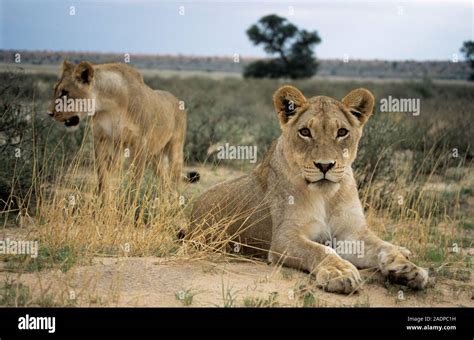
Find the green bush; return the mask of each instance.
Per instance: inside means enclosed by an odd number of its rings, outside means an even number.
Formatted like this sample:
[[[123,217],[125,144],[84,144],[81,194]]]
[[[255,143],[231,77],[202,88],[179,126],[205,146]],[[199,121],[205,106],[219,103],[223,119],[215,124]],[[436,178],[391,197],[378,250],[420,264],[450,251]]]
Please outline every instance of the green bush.
[[[42,180],[51,180],[55,166],[63,166],[71,161],[82,140],[82,133],[72,134],[67,133],[61,125],[54,122],[46,113],[47,102],[56,77],[41,75],[28,75],[16,72],[17,73],[0,73],[0,151],[2,158],[0,165],[0,211],[19,210],[27,206],[34,206],[38,186]]]

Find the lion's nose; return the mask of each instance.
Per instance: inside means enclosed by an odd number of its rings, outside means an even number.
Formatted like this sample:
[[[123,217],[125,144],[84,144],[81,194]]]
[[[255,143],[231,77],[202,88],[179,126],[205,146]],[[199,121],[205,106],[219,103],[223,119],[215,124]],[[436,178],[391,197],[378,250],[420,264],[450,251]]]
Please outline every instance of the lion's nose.
[[[335,162],[329,163],[318,163],[314,162],[315,166],[324,174],[330,170],[335,164]]]
[[[51,117],[55,116],[54,115],[54,113],[52,112],[48,112],[48,115]]]

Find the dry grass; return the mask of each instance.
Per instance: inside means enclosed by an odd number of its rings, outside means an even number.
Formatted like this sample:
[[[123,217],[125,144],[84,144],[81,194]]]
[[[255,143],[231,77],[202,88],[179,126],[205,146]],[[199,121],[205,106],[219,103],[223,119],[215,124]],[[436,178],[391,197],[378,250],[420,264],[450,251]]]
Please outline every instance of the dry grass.
[[[472,206],[469,202],[468,197],[472,197],[474,182],[470,167],[466,166],[465,160],[460,160],[458,168],[452,168],[445,166],[440,168],[439,164],[446,155],[442,155],[435,161],[435,165],[429,173],[425,174],[417,171],[414,176],[407,171],[401,171],[394,181],[372,183],[363,191],[362,202],[367,208],[368,224],[383,238],[397,244],[405,246],[412,251],[416,262],[431,268],[434,275],[441,274],[441,268],[451,273],[470,272],[468,251],[472,246],[472,234],[464,228],[464,222],[472,219]],[[469,273],[464,278],[469,280]],[[428,152],[427,158],[433,156]],[[404,169],[400,166],[396,169]]]

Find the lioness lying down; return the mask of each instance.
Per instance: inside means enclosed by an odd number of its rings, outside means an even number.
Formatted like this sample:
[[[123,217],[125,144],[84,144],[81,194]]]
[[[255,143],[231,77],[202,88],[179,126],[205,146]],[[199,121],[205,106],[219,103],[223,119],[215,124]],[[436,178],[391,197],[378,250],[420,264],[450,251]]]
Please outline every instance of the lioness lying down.
[[[340,101],[324,96],[318,96],[307,99],[296,87],[283,86],[273,95],[273,103],[280,122],[282,134],[272,145],[262,162],[248,175],[216,185],[197,199],[192,212],[193,229],[188,232],[195,235],[212,229],[205,241],[220,237],[228,238],[243,247],[234,246],[234,250],[248,254],[266,253],[270,262],[308,271],[314,275],[317,285],[330,292],[349,293],[357,290],[362,281],[357,268],[376,267],[393,281],[415,288],[424,288],[428,281],[428,272],[408,260],[409,251],[382,240],[369,230],[366,223],[351,165],[356,157],[363,126],[373,112],[374,96],[366,89],[355,89]],[[353,243],[362,243],[363,254],[337,251],[325,244],[333,240]]]
[[[183,148],[186,130],[186,112],[176,97],[165,91],[153,90],[145,84],[140,73],[126,64],[116,63],[94,65],[85,61],[76,65],[64,60],[60,79],[54,88],[52,101],[49,110],[49,115],[61,122],[69,129],[75,129],[87,115],[92,116],[92,126],[100,192],[109,191],[109,177],[114,165],[120,161],[120,157],[130,158],[139,176],[142,172],[145,165],[149,165],[160,178],[163,173],[161,170],[165,159],[169,160],[169,175],[172,181],[181,180],[183,163]]]

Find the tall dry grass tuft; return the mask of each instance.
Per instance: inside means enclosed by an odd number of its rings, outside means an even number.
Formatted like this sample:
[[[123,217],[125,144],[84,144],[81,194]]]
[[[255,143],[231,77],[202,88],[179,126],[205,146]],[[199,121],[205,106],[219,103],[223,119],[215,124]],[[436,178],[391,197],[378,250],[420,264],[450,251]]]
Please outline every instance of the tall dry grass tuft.
[[[207,211],[204,215],[188,217],[189,222],[183,244],[188,251],[198,250],[206,254],[210,252],[223,254],[232,257],[239,257],[242,255],[262,256],[269,247],[268,241],[252,239],[252,244],[243,240],[242,233],[271,218],[268,201],[262,200],[256,200],[258,193],[251,190],[251,192],[240,192],[238,196],[233,192],[223,192],[220,196]],[[260,202],[256,204],[252,204],[249,202]]]
[[[178,246],[176,235],[187,223],[184,217],[183,205],[180,196],[167,176],[158,179],[144,171],[138,171],[134,166],[134,160],[122,155],[111,174],[115,174],[108,195],[97,194],[97,185],[93,145],[87,129],[80,149],[70,165],[44,170],[54,174],[52,182],[41,182],[36,208],[37,234],[41,247],[54,254],[67,246],[70,252],[83,260],[95,256],[168,256],[177,252]]]

